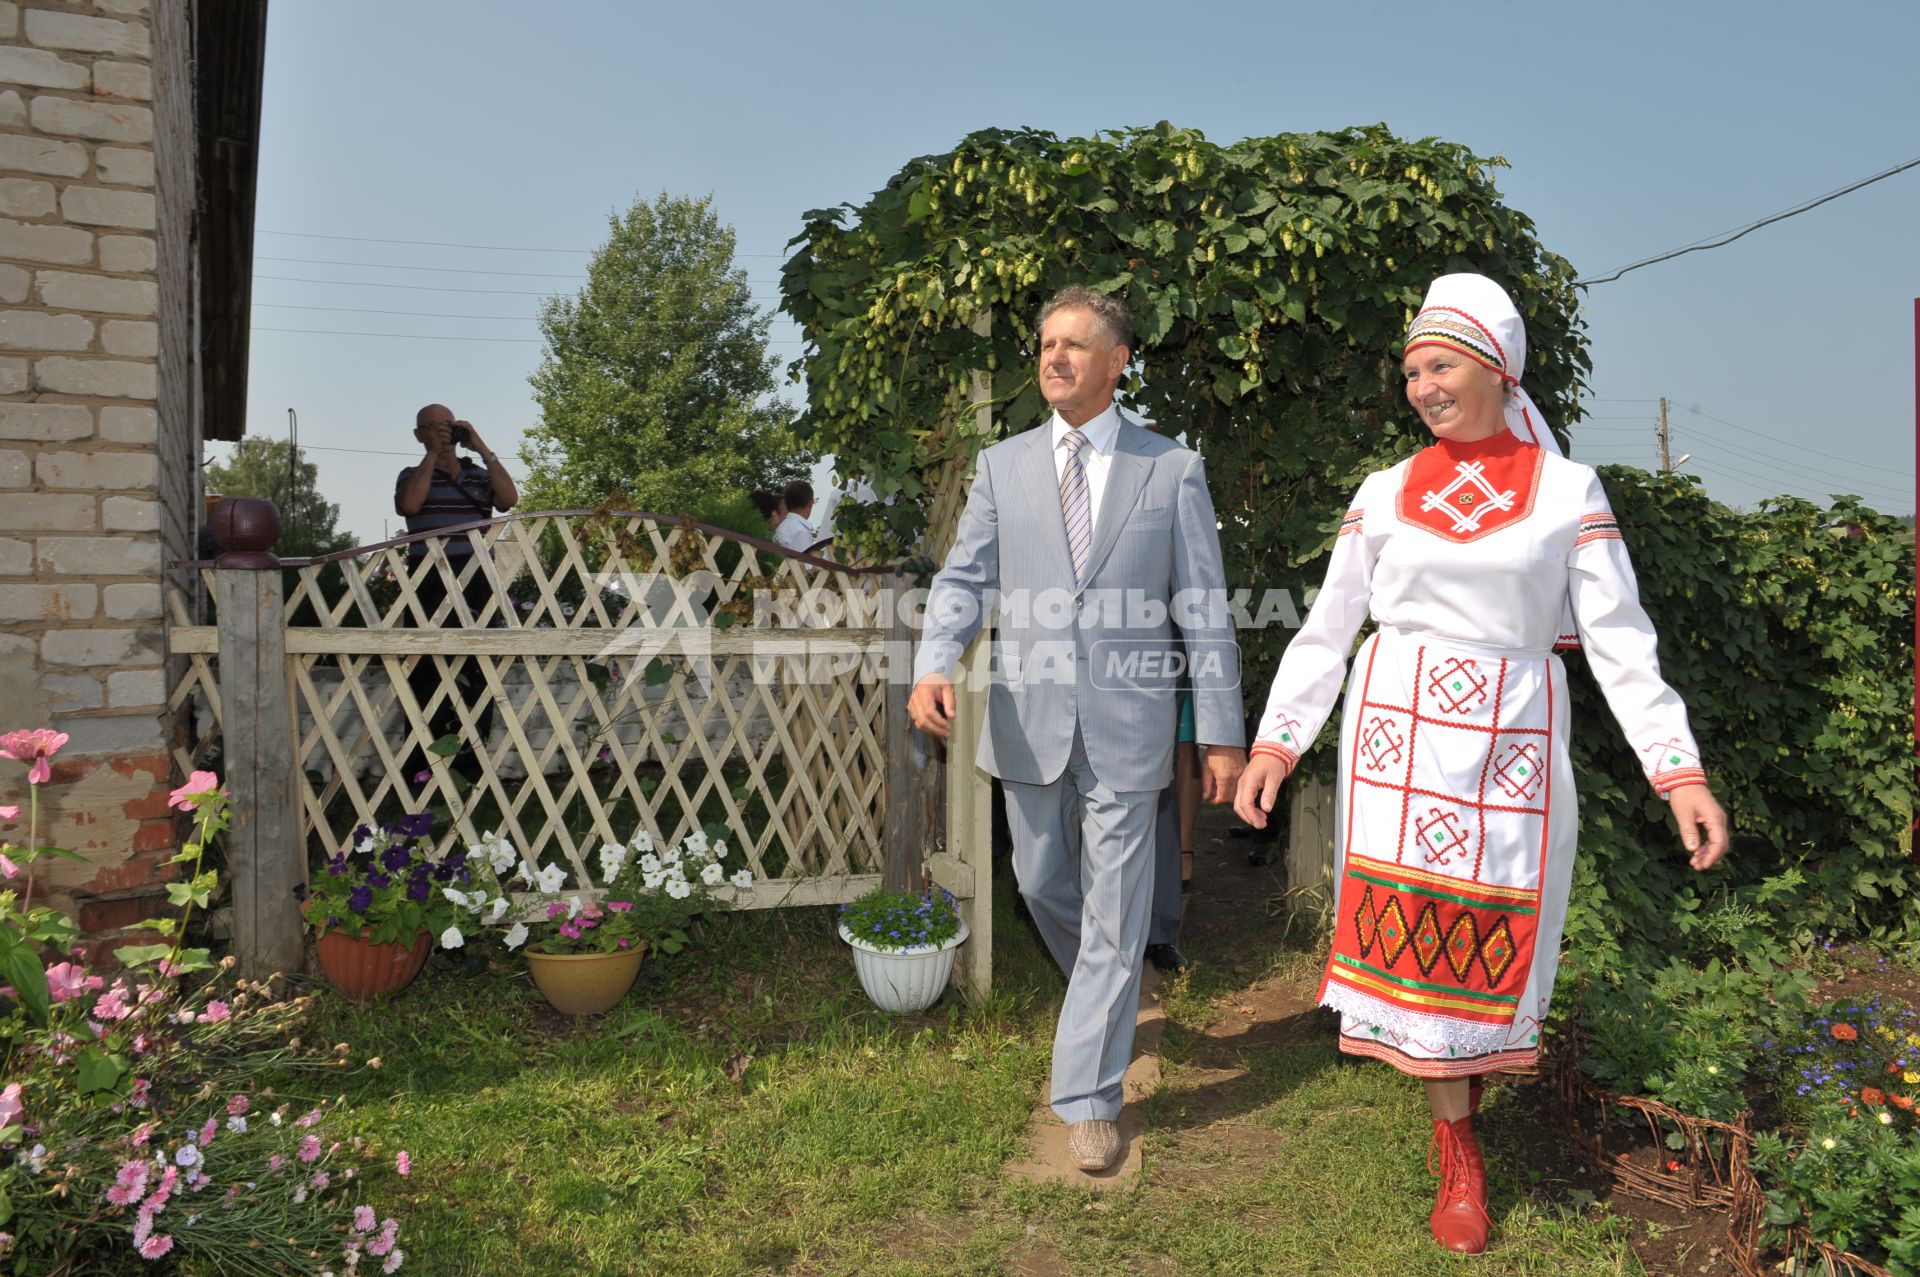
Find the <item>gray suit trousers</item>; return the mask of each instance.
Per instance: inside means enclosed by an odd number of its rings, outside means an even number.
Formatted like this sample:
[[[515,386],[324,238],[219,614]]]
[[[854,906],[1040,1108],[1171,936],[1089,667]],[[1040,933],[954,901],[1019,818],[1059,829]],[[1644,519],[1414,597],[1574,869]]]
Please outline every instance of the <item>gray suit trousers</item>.
[[[1155,873],[1154,828],[1159,791],[1116,792],[1098,781],[1077,731],[1066,769],[1058,779],[1044,785],[1002,780],[1014,847],[1015,877],[1046,945],[1069,981],[1054,1038],[1051,1108],[1065,1122],[1117,1119],[1122,1106],[1122,1079],[1131,1057]]]

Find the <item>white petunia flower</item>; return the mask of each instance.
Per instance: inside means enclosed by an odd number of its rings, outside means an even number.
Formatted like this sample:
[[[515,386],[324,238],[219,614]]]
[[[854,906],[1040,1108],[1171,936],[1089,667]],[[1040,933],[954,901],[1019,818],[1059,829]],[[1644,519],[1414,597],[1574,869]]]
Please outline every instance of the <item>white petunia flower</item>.
[[[470,898],[466,893],[451,887],[444,887],[443,896],[457,906],[464,907],[469,906]]]
[[[665,880],[665,874],[658,872],[648,872],[643,877],[643,887],[649,891],[654,891],[659,889]]]
[[[648,854],[641,857],[638,863],[643,874],[656,874],[662,871],[662,862],[654,855]]]
[[[704,831],[696,830],[684,839],[681,846],[683,852],[704,857],[708,853],[709,841]]]
[[[541,868],[534,878],[539,891],[549,894],[557,893],[566,880],[567,875],[564,869],[556,865],[551,865]]]
[[[504,943],[509,950],[516,949],[528,939],[529,930],[524,923],[517,922],[508,931],[504,938]]]
[[[440,943],[443,948],[452,949],[462,947],[464,943],[464,938],[457,926],[449,926],[440,936]]]
[[[684,879],[674,878],[666,883],[666,892],[671,899],[683,899],[691,894],[691,887]]]
[[[654,850],[653,840],[649,832],[643,829],[635,833],[628,845],[630,852],[639,855],[651,854]]]
[[[751,871],[743,868],[732,875],[729,881],[737,890],[751,890],[754,885],[754,878]]]
[[[507,897],[503,896],[494,900],[488,919],[489,923],[497,923],[507,912],[511,906],[511,902]]]
[[[567,905],[568,915],[570,919],[578,916],[584,906],[584,901],[580,895],[576,894],[568,898]]]
[[[717,885],[724,879],[724,871],[722,866],[718,863],[709,862],[701,871],[700,876],[702,882],[706,885]]]

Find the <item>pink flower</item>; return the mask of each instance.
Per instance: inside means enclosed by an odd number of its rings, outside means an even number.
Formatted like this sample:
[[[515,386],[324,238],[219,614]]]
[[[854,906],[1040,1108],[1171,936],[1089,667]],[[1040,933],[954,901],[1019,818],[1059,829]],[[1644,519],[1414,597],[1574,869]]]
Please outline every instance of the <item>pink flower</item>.
[[[629,947],[629,940],[625,937],[619,937],[616,942],[618,947],[623,949]]]
[[[0,1127],[15,1125],[23,1115],[24,1107],[21,1097],[22,1089],[21,1083],[15,1082],[7,1085],[0,1093]]]
[[[8,805],[0,804],[0,821],[10,822],[15,821],[19,818],[21,808],[17,805]]]
[[[155,1260],[162,1258],[172,1250],[174,1243],[172,1237],[167,1234],[149,1235],[139,1246],[139,1252],[144,1259]]]
[[[143,1191],[143,1187],[130,1187],[118,1184],[108,1189],[106,1196],[110,1203],[119,1206],[127,1206],[138,1200]]]
[[[208,1002],[206,1010],[198,1016],[199,1023],[218,1023],[226,1020],[230,1017],[231,1011],[229,1004],[219,999],[213,999]]]
[[[278,1154],[274,1154],[269,1157],[268,1163],[270,1171],[277,1174],[284,1163],[284,1158]]]
[[[201,1128],[199,1143],[203,1149],[212,1143],[217,1133],[217,1124],[215,1118],[209,1117]]]
[[[197,805],[195,800],[219,791],[219,778],[215,773],[206,771],[194,771],[183,785],[172,791],[169,797],[169,806],[183,810],[191,810]]]
[[[19,876],[22,872],[19,866],[4,854],[0,854],[0,874],[9,879]]]
[[[368,1246],[368,1252],[375,1256],[383,1256],[392,1250],[397,1240],[397,1221],[389,1217],[382,1222],[382,1232]]]
[[[134,1079],[130,1087],[128,1098],[128,1102],[136,1107],[145,1107],[149,1101],[149,1095],[151,1084],[150,1080],[142,1077]]]
[[[90,976],[77,964],[62,962],[47,968],[46,975],[52,1000],[56,1004],[65,1003],[83,992],[104,987],[104,980],[98,976]]]
[[[0,755],[31,764],[27,779],[30,784],[47,784],[51,778],[49,758],[67,743],[69,735],[45,729],[30,729],[11,732],[0,736]]]
[[[126,1018],[131,1012],[131,1008],[125,1004],[126,990],[123,985],[117,984],[110,988],[96,1001],[92,1013],[94,1017],[103,1020],[117,1021]]]
[[[392,1251],[383,1264],[380,1272],[390,1275],[397,1271],[401,1266],[404,1260],[404,1251],[397,1248]]]
[[[322,1152],[322,1143],[317,1136],[310,1134],[302,1139],[298,1151],[298,1156],[302,1162],[310,1164],[319,1158]]]
[[[294,1125],[300,1128],[308,1128],[316,1125],[322,1120],[323,1116],[321,1109],[315,1108],[295,1120]]]
[[[410,1155],[407,1151],[403,1150],[396,1155],[396,1171],[400,1176],[405,1177],[410,1175],[411,1167]]]
[[[227,1103],[227,1113],[236,1116],[246,1114],[250,1109],[250,1099],[244,1094],[234,1094]]]
[[[363,1233],[374,1231],[377,1226],[377,1221],[375,1212],[371,1206],[363,1204],[355,1207],[353,1215],[353,1225],[356,1230]]]
[[[632,910],[633,906],[633,902],[629,901],[616,901],[608,903],[607,908],[612,911],[625,913]]]
[[[311,1179],[312,1187],[317,1191],[325,1190],[330,1185],[331,1179],[330,1175],[325,1171],[315,1173]]]

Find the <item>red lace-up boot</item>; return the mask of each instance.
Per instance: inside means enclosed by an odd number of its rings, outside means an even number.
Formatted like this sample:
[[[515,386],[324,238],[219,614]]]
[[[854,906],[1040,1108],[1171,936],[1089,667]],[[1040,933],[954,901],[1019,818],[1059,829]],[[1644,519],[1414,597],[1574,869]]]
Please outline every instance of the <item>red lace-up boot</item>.
[[[1437,1169],[1441,1181],[1430,1221],[1431,1233],[1442,1246],[1459,1253],[1476,1254],[1483,1252],[1491,1228],[1486,1206],[1485,1171],[1481,1153],[1472,1130],[1471,1116],[1451,1122],[1435,1120],[1429,1159],[1429,1171]]]

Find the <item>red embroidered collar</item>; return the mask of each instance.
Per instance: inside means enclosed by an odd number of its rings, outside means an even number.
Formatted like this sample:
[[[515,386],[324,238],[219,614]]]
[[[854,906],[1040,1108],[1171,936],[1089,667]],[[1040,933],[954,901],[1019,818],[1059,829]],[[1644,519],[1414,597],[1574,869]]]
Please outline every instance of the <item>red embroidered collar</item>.
[[[1544,454],[1539,446],[1522,440],[1508,429],[1486,439],[1469,442],[1439,440],[1415,456],[1406,471],[1396,504],[1399,517],[1451,541],[1466,543],[1528,517],[1533,509]]]

